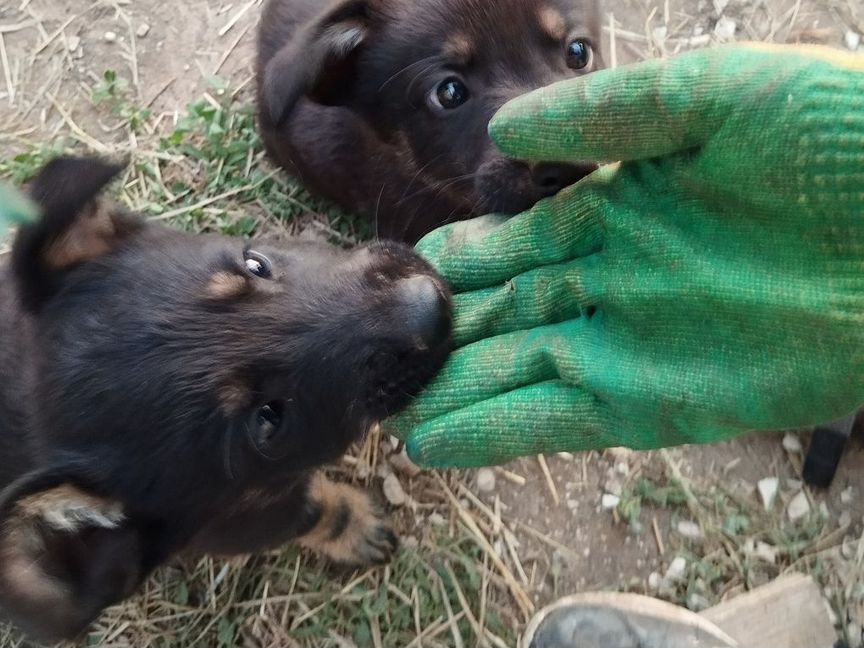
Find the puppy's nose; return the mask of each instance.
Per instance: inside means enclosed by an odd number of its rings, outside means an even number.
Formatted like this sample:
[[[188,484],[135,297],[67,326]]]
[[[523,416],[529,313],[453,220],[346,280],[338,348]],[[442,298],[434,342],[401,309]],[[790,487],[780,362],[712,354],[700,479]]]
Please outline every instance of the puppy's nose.
[[[532,179],[535,185],[544,197],[553,195],[565,187],[573,184],[596,169],[598,165],[591,163],[579,163],[575,164],[561,163],[537,163],[532,170]]]
[[[450,320],[449,305],[443,291],[432,277],[425,275],[417,275],[409,278],[399,280],[396,287],[405,325],[405,333],[419,346],[429,348],[439,345],[448,338],[450,330]]]

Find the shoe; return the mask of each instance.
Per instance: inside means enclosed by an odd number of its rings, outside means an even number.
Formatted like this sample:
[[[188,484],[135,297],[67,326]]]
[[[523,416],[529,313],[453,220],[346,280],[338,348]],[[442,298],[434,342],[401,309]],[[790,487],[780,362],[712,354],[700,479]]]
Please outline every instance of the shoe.
[[[735,648],[736,642],[712,623],[687,609],[653,598],[635,594],[611,592],[595,592],[568,596],[541,610],[530,621],[520,643],[522,648]]]

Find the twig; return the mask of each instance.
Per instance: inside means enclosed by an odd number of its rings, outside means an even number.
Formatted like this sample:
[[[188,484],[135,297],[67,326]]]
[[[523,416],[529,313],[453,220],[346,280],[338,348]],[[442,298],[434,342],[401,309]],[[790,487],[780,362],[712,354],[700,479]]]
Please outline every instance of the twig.
[[[224,36],[239,20],[256,2],[256,0],[251,0],[246,4],[217,32],[219,37]]]
[[[652,519],[652,529],[655,540],[658,550],[659,555],[662,556],[665,554],[665,548],[660,531],[659,530],[657,520],[655,515]]]
[[[2,32],[0,32],[0,63],[3,66],[5,82],[7,87],[9,105],[14,107],[15,93],[15,89],[11,74],[5,43]]]
[[[46,96],[60,115],[63,120],[74,134],[83,142],[96,151],[102,153],[108,153],[110,149],[93,137],[87,133],[74,122],[68,112],[63,108],[52,94],[45,92]]]
[[[442,597],[442,601],[445,608],[454,642],[455,648],[464,648],[464,642],[460,631],[457,624],[455,623],[453,611],[449,600],[449,596],[443,580],[434,571],[430,571],[430,575],[433,575],[438,584]]]
[[[556,506],[560,505],[560,497],[544,456],[541,454],[536,456],[546,480],[547,485],[549,489]]]

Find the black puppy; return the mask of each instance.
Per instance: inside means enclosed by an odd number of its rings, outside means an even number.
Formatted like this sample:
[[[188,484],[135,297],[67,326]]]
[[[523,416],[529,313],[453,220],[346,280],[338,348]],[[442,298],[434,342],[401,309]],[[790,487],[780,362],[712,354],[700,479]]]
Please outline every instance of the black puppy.
[[[601,66],[599,0],[270,0],[264,11],[259,32],[257,71],[260,127],[269,153],[308,187],[349,210],[375,218],[378,235],[412,242],[444,222],[489,212],[517,213],[593,171],[595,164],[527,164],[503,157],[486,134],[489,119],[507,100],[544,85],[594,70]]]
[[[316,468],[335,459],[380,419],[400,409],[438,370],[448,354],[450,325],[449,296],[440,277],[414,253],[399,244],[375,244],[348,251],[309,242],[292,242],[277,248],[219,236],[197,236],[159,226],[97,199],[97,194],[121,169],[97,160],[62,158],[49,163],[32,184],[31,194],[44,213],[41,222],[20,229],[8,264],[0,266],[0,605],[1,614],[41,639],[71,638],[83,630],[105,607],[132,594],[151,570],[178,552],[246,553],[296,539],[337,561],[359,564],[387,561],[397,540],[364,491],[328,481]]]

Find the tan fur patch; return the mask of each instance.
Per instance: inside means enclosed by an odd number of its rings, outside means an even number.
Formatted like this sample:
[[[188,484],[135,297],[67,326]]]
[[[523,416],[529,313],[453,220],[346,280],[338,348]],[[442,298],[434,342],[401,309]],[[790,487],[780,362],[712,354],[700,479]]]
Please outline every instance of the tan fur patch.
[[[247,278],[238,274],[226,271],[218,271],[211,276],[205,289],[206,297],[217,300],[227,300],[239,297],[247,292],[249,285]]]
[[[445,57],[452,59],[454,63],[461,64],[467,64],[472,59],[474,52],[474,48],[471,40],[465,33],[457,32],[445,42],[442,52]]]
[[[115,528],[124,518],[122,507],[119,503],[96,497],[85,493],[68,484],[23,498],[16,504],[12,518],[20,524],[35,518],[41,519],[52,528],[63,531],[73,531],[82,526],[97,526],[105,528]]]
[[[233,379],[221,387],[218,394],[220,404],[220,408],[225,415],[232,416],[238,414],[251,403],[251,394],[249,389],[246,384],[239,379]]]
[[[318,472],[310,481],[309,498],[321,506],[321,515],[316,526],[298,540],[299,544],[318,552],[339,563],[355,565],[384,562],[389,559],[396,547],[396,540],[389,526],[380,516],[369,495],[361,490],[346,484],[334,483]],[[339,519],[346,510],[351,514],[346,523]]]
[[[548,6],[539,9],[538,14],[538,20],[541,27],[551,38],[554,41],[563,41],[567,34],[567,26],[564,16],[557,10]]]
[[[43,253],[43,261],[50,269],[59,270],[107,254],[111,249],[118,234],[112,217],[112,206],[105,200],[96,200],[83,210],[76,220],[62,236],[51,244]]]

